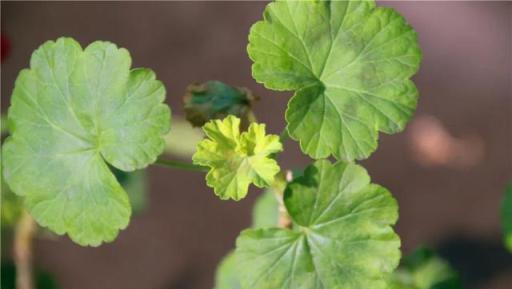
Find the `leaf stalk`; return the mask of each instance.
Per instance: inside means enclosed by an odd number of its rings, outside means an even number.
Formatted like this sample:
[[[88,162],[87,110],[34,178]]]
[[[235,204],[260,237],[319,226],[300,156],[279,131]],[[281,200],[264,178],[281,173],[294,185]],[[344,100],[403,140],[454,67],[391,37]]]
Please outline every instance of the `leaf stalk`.
[[[154,164],[163,167],[174,169],[185,170],[190,171],[203,172],[207,172],[208,168],[190,163],[187,163],[173,160],[169,160],[161,158],[158,158]]]

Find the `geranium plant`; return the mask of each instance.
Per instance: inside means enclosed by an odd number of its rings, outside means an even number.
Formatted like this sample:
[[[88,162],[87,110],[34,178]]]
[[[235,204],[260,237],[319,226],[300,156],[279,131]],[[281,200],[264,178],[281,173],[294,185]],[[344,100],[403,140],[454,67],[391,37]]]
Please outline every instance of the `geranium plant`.
[[[399,275],[392,275],[400,261],[400,238],[392,229],[398,218],[398,204],[387,189],[372,182],[367,172],[357,161],[368,158],[377,148],[379,132],[390,134],[402,131],[415,111],[419,93],[411,79],[419,67],[421,55],[415,30],[394,9],[379,7],[372,1],[276,1],[266,6],[262,20],[253,25],[249,34],[248,55],[253,62],[252,73],[255,80],[271,90],[293,92],[286,111],[286,126],[280,134],[269,133],[264,124],[258,122],[252,109],[257,99],[248,89],[233,87],[218,81],[190,85],[185,98],[186,117],[195,126],[203,127],[204,137],[200,133],[190,163],[159,157],[167,145],[189,153],[189,144],[172,143],[175,125],[171,118],[171,110],[165,103],[166,91],[164,85],[149,68],[131,68],[131,57],[127,50],[107,41],[96,41],[84,47],[71,38],[62,38],[42,44],[32,55],[29,67],[18,74],[7,119],[9,135],[2,148],[2,173],[10,189],[23,199],[23,207],[38,224],[59,235],[66,234],[76,243],[83,246],[95,246],[114,241],[119,232],[129,225],[134,196],[130,198],[123,178],[152,164],[204,173],[207,185],[222,200],[239,201],[245,198],[251,185],[265,190],[255,206],[253,227],[242,231],[236,242],[236,248],[222,263],[217,276],[217,288],[290,289],[336,288],[340,289],[387,288],[390,283],[397,288],[411,288],[402,277],[417,269],[402,269]],[[301,150],[313,160],[305,169],[286,170],[276,159],[283,150],[283,140],[288,137],[299,142]]]

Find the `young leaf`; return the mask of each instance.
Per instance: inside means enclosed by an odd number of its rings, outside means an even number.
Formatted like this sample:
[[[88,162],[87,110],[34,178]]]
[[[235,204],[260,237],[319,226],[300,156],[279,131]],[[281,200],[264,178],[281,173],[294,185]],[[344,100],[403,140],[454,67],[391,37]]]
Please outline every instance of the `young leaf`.
[[[249,127],[247,132],[240,133],[240,119],[231,115],[222,120],[214,120],[207,123],[203,128],[207,138],[198,144],[197,150],[192,159],[195,164],[211,167],[206,177],[208,186],[214,188],[215,194],[223,200],[227,199],[240,200],[247,195],[249,185],[252,183],[261,188],[270,186],[280,169],[276,161],[268,156],[282,150],[282,146],[277,135],[265,135],[265,124],[252,123]]]
[[[248,89],[244,88],[239,88],[233,87],[219,81],[209,81],[205,83],[190,85],[187,89],[187,93],[184,98],[186,117],[189,122],[195,126],[201,127],[207,122],[214,119],[222,119],[229,115],[234,115],[240,118],[245,128],[249,123],[248,116],[251,111],[252,104],[256,99]]]
[[[295,225],[294,230],[284,229],[251,229],[243,231],[237,240],[236,254],[239,262],[238,267],[243,288],[260,289],[305,289],[322,288],[361,289],[365,288],[380,289],[386,287],[388,275],[398,265],[400,240],[391,227],[397,220],[397,203],[386,189],[370,183],[367,173],[361,166],[342,162],[332,165],[329,161],[323,160],[315,163],[306,169],[304,176],[297,178],[287,187],[285,195],[285,204]]]
[[[393,133],[401,131],[412,115],[417,103],[417,89],[409,78],[417,71],[421,57],[415,32],[398,13],[388,8],[376,8],[373,0],[337,1],[302,1],[284,0],[269,4],[264,13],[264,20],[253,25],[249,37],[248,53],[253,62],[252,71],[255,79],[269,89],[295,91],[286,111],[287,129],[292,138],[299,141],[301,149],[313,158],[325,158],[332,154],[338,159],[350,160],[367,158],[377,147],[378,131]]]
[[[506,187],[505,197],[503,201],[502,206],[501,212],[503,225],[504,235],[505,246],[506,246],[508,250],[512,252],[512,182]]]
[[[143,168],[154,161],[164,148],[163,135],[168,131],[170,123],[170,108],[161,102],[165,99],[165,88],[152,71],[147,69],[130,69],[131,59],[127,50],[108,42],[95,41],[84,49],[72,38],[59,38],[45,43],[32,54],[30,68],[21,71],[16,81],[8,116],[10,135],[3,147],[3,160],[5,180],[16,194],[25,197],[25,205],[37,222],[60,235],[66,233],[78,244],[96,246],[105,241],[112,241],[128,224],[131,211],[127,195],[110,170],[107,163],[121,170],[128,171]]]
[[[434,253],[431,249],[420,247],[408,256],[404,258],[398,270],[393,273],[389,286],[389,289],[459,289],[462,287],[458,275],[449,264]]]

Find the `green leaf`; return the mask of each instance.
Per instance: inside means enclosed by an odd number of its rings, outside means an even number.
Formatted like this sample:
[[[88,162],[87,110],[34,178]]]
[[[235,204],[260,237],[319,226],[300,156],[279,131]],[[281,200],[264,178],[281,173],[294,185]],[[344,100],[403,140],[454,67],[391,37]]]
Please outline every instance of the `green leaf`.
[[[278,225],[279,213],[279,203],[274,192],[274,188],[268,188],[257,199],[253,208],[252,215],[252,227],[255,228],[274,227]],[[230,251],[223,259],[217,268],[215,276],[215,289],[239,289],[241,288],[236,259],[234,252]]]
[[[278,184],[274,184],[274,186],[265,190],[258,198],[255,203],[252,212],[252,227],[257,228],[274,227],[278,226],[280,213],[279,210],[279,202],[277,198],[276,190],[280,190],[280,192],[283,192],[286,185],[286,181]],[[279,188],[273,187],[275,186]]]
[[[142,168],[155,161],[164,148],[163,135],[168,131],[170,123],[170,108],[161,102],[165,99],[165,88],[150,69],[130,69],[131,59],[127,50],[108,42],[98,41],[92,43],[84,49],[72,38],[59,38],[45,43],[32,54],[30,68],[21,71],[16,81],[8,116],[10,135],[3,147],[4,176],[11,189],[17,194],[25,197],[25,206],[39,224],[59,234],[67,233],[77,244],[96,246],[105,241],[113,241],[120,230],[128,225],[131,212],[128,196],[109,169],[108,164],[126,172]]]
[[[215,277],[215,285],[214,289],[241,289],[240,281],[237,272],[237,264],[236,255],[231,250],[224,258],[219,265],[216,272]]]
[[[283,202],[283,197],[287,184],[287,177],[285,172],[281,172],[276,177],[272,185],[263,192],[258,198],[253,206],[252,215],[252,227],[255,228],[276,227],[284,225],[279,223],[282,214],[288,214],[285,212],[281,212],[280,203]],[[294,169],[291,173],[294,179],[303,175],[303,169]]]
[[[420,247],[413,252],[403,260],[398,270],[395,271],[391,278],[389,289],[458,289],[462,288],[458,275],[449,264],[434,253],[431,249]]]
[[[502,205],[501,211],[502,219],[504,234],[504,239],[505,245],[508,250],[512,252],[512,182],[507,187],[505,192],[505,196]]]
[[[280,169],[276,161],[268,156],[282,150],[282,146],[277,135],[265,135],[265,124],[252,123],[249,127],[247,132],[240,133],[240,119],[231,115],[222,120],[213,120],[207,123],[203,128],[207,138],[198,144],[197,150],[192,159],[194,164],[211,167],[206,177],[207,185],[214,188],[215,194],[223,200],[227,199],[240,200],[246,196],[251,183],[261,188],[270,186]]]
[[[269,188],[259,196],[254,206],[253,211],[252,227],[255,228],[274,227],[278,225],[279,213],[278,209],[279,204],[274,193],[271,188]],[[214,289],[241,289],[240,280],[236,258],[234,251],[230,251],[223,259],[218,266],[215,275],[215,285]]]
[[[243,231],[237,240],[237,249],[238,267],[243,288],[260,289],[306,289],[321,288],[360,289],[367,288],[378,289],[386,287],[388,275],[398,265],[400,240],[391,227],[396,222],[398,214],[397,203],[386,189],[371,183],[367,173],[361,166],[343,162],[332,164],[326,160],[316,162],[307,168],[302,177],[298,177],[288,185],[285,195],[285,204],[295,225],[294,230],[284,229],[251,229]]]
[[[376,8],[373,1],[284,1],[273,2],[266,7],[263,20],[254,24],[249,35],[248,53],[254,63],[252,67],[253,77],[267,88],[280,91],[295,91],[286,111],[287,129],[292,138],[299,141],[301,149],[313,158],[325,158],[332,154],[338,159],[352,160],[366,158],[377,148],[378,132],[395,133],[402,130],[414,112],[417,102],[418,93],[414,84],[409,78],[417,71],[421,58],[416,33],[399,14],[389,8]]]
[[[282,194],[287,184],[284,176],[278,174],[272,186],[266,189],[257,199],[254,205],[252,213],[252,227],[255,228],[274,227],[278,225],[279,217],[279,202],[275,194]],[[230,251],[223,259],[217,268],[215,280],[215,289],[239,289],[241,288],[236,259],[234,251]]]
[[[209,81],[202,84],[196,84],[190,85],[187,89],[187,93],[184,98],[186,117],[189,122],[195,126],[202,126],[207,122],[214,119],[222,119],[229,115],[234,115],[242,119],[243,128],[249,124],[249,116],[251,112],[251,107],[256,98],[248,89],[233,87],[219,81]]]
[[[278,225],[279,215],[279,203],[274,193],[271,189],[267,189],[259,196],[254,205],[252,213],[252,227],[255,228],[274,227]]]

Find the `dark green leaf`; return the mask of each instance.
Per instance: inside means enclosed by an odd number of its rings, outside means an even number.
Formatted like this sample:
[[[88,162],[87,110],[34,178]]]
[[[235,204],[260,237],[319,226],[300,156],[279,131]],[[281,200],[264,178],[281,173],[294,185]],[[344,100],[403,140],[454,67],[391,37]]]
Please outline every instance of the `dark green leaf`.
[[[1,278],[0,284],[1,284],[0,288],[5,289],[16,289],[16,268],[14,263],[5,261],[1,263]],[[40,269],[36,269],[35,276],[35,280],[34,278],[36,289],[58,289],[58,287],[54,277],[48,273]]]
[[[403,259],[399,269],[397,269],[391,278],[389,289],[462,289],[458,275],[451,267],[448,263],[439,257],[431,250],[427,248],[421,247]]]
[[[256,98],[253,95],[247,88],[238,88],[230,86],[219,81],[209,81],[202,84],[195,84],[188,87],[187,92],[184,98],[185,102],[186,119],[195,126],[202,126],[207,122],[211,120],[224,118],[229,115],[234,115],[238,117],[242,120],[242,126],[247,127],[250,122],[248,118],[251,111],[251,107]]]

